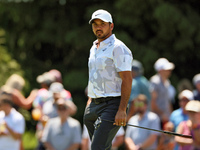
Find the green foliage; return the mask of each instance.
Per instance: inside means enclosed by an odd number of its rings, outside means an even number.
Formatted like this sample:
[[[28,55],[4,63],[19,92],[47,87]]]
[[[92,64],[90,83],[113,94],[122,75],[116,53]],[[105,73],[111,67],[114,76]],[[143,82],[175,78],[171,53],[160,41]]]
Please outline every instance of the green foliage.
[[[36,136],[35,137],[35,132],[31,131],[26,131],[24,134],[22,139],[23,143],[24,150],[35,150],[37,146],[37,141],[38,143]]]
[[[19,1],[16,4],[13,0],[5,1],[0,1],[0,55],[1,83],[12,73],[17,72],[23,73],[27,81],[28,87],[25,92],[27,96],[30,90],[38,86],[35,80],[37,76],[44,72],[54,68],[60,70],[63,76],[63,83],[67,90],[71,92],[74,101],[80,109],[75,118],[81,119],[85,105],[85,100],[84,90],[87,85],[88,76],[87,69],[87,63],[89,54],[89,50],[95,38],[88,23],[92,13],[97,9],[103,8],[111,12],[115,23],[114,34],[120,39],[132,50],[134,58],[139,60],[143,63],[145,70],[145,77],[150,78],[155,72],[153,66],[155,61],[160,57],[165,57],[175,63],[176,67],[172,76],[172,83],[176,86],[180,79],[187,78],[191,80],[194,75],[199,72],[199,63],[200,55],[199,51],[200,43],[200,13],[199,8],[200,2],[197,0],[186,0],[182,1],[176,0],[132,0],[91,0],[61,0],[53,1],[43,0]]]
[[[11,56],[8,52],[6,48],[6,46],[4,46],[6,40],[5,37],[5,31],[2,29],[0,29],[0,68],[1,72],[0,77],[1,81],[0,79],[0,85],[6,84],[5,83],[5,82],[7,79],[11,74],[16,73],[21,75],[24,73],[21,71],[21,67],[19,63],[13,58]]]

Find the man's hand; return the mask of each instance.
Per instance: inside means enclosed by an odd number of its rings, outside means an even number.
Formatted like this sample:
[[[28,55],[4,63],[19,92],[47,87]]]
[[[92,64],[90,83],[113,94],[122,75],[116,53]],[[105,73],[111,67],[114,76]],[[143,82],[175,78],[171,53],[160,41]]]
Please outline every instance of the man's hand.
[[[119,109],[115,117],[115,121],[114,125],[121,126],[126,126],[126,118],[127,114],[126,116],[126,111],[120,110]]]
[[[6,130],[7,124],[5,121],[2,121],[0,125],[0,136],[7,135],[8,135],[6,131],[7,129]]]
[[[114,125],[121,126],[126,126],[127,115],[126,112],[127,106],[131,91],[132,80],[131,71],[122,71],[124,72],[119,72],[119,75],[122,80],[121,91],[121,99],[118,111],[115,117],[115,121]]]

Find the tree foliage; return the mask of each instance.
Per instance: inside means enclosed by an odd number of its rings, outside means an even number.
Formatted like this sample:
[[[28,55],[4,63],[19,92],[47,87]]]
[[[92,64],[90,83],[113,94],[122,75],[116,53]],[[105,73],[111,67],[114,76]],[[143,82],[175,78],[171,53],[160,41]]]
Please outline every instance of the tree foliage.
[[[1,76],[3,80],[13,72],[19,71],[23,74],[30,86],[25,93],[30,93],[30,90],[38,86],[35,80],[38,75],[53,68],[60,70],[63,76],[64,86],[71,91],[75,102],[80,110],[77,116],[81,119],[87,98],[84,94],[84,88],[87,86],[88,74],[87,62],[90,48],[95,38],[88,23],[92,13],[97,9],[103,8],[109,11],[113,16],[115,25],[114,32],[119,39],[120,39],[132,50],[134,58],[139,60],[143,63],[145,70],[145,76],[150,77],[155,73],[153,66],[154,62],[160,57],[164,57],[175,63],[176,67],[172,76],[172,83],[176,86],[180,78],[186,78],[191,79],[195,74],[199,72],[199,64],[200,54],[198,53],[200,45],[200,22],[199,7],[200,2],[196,0],[136,0],[132,1],[128,0],[67,0],[55,0],[51,1],[45,0],[22,0],[2,0],[0,3],[0,28],[4,35],[0,34],[0,60]]]

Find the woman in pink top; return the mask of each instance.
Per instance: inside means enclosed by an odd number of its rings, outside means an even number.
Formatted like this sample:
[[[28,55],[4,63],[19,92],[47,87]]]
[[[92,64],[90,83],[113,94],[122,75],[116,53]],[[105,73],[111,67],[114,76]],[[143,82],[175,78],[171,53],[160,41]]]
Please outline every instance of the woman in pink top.
[[[192,139],[180,137],[176,136],[175,139],[175,140],[179,145],[179,150],[191,150],[193,141]],[[191,127],[191,121],[189,120],[187,121],[182,121],[179,125],[176,132],[180,134],[189,135],[191,135],[190,129]]]

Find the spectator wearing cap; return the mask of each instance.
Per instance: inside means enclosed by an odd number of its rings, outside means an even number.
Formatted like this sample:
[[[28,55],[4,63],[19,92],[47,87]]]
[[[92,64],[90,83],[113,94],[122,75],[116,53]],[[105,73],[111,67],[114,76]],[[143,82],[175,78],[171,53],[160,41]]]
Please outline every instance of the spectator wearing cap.
[[[170,116],[170,120],[174,125],[175,131],[176,129],[176,128],[182,120],[183,121],[189,120],[188,119],[187,111],[185,109],[186,104],[191,100],[195,99],[193,98],[193,94],[192,91],[188,90],[183,90],[178,96],[180,109],[179,107],[178,109],[173,111]]]
[[[50,97],[49,88],[52,83],[55,82],[55,77],[51,74],[48,72],[47,72],[43,73],[44,74],[38,76],[36,79],[36,81],[40,84],[41,88],[39,89],[36,97],[34,101],[33,102],[33,107],[36,108],[42,109],[43,105],[46,101],[50,99]]]
[[[51,118],[47,123],[44,129],[42,140],[44,143],[45,147],[49,150],[76,150],[80,147],[81,141],[81,126],[78,120],[74,119],[75,118],[70,117],[70,112],[69,107],[70,109],[71,105],[70,101],[67,101],[62,98],[60,98],[56,101],[58,116],[54,118]]]
[[[36,131],[36,136],[38,140],[38,143],[37,150],[45,150],[45,149],[42,142],[41,143],[41,138],[44,126],[47,121],[48,117],[43,115],[42,114],[42,110],[44,103],[51,99],[51,95],[49,91],[50,86],[54,81],[55,83],[55,77],[51,74],[48,72],[44,72],[43,74],[38,76],[36,79],[36,81],[40,84],[41,88],[39,89],[36,97],[34,101],[33,100],[33,105],[34,109],[32,111],[32,115],[33,119],[39,121],[37,122]]]
[[[171,84],[169,80],[169,78],[173,69],[174,69],[174,64],[170,62],[165,58],[160,58],[155,62],[154,67],[157,72],[157,74],[150,78],[150,82],[151,100],[151,107],[152,111],[156,113],[160,118],[162,126],[163,127],[165,123],[169,121],[169,117],[172,111],[172,106],[170,98],[169,89],[169,88]]]
[[[193,83],[196,89],[193,91],[194,95],[194,99],[197,100],[199,100],[200,102],[200,73],[198,74],[196,74],[193,78]]]
[[[143,94],[147,97],[148,103],[148,109],[150,109],[150,104],[149,106],[151,98],[149,86],[149,82],[144,75],[143,76],[144,70],[142,64],[142,63],[137,60],[133,60],[132,65],[132,77],[133,77],[132,81],[132,85],[131,94],[129,100],[130,109],[128,110],[132,110],[127,113],[129,114],[128,115],[127,120],[134,114],[134,111],[133,101],[139,94]],[[133,111],[132,113],[131,111],[132,111]]]
[[[179,101],[179,104],[180,108],[177,108],[179,109],[173,111],[170,116],[170,122],[173,123],[174,127],[174,131],[176,131],[179,124],[183,121],[187,121],[189,118],[187,112],[185,108],[186,104],[191,100],[193,100],[193,95],[192,91],[188,90],[183,90],[183,91],[179,93],[178,97]],[[180,149],[177,147],[179,147],[178,144],[176,144],[175,149],[176,150]]]
[[[20,150],[22,145],[21,144],[22,140],[22,136],[25,130],[25,121],[23,116],[15,109],[14,110],[12,96],[9,94],[5,94],[5,93],[0,96],[0,149],[3,150]]]
[[[175,137],[175,139],[180,145],[180,150],[200,150],[200,115],[200,102],[196,100],[192,100],[188,102],[185,108],[186,112],[187,111],[189,118],[189,120],[188,121],[184,121],[179,124],[178,128],[177,133],[189,135],[193,136],[192,137],[192,139],[185,138],[181,137]]]
[[[157,139],[160,134],[161,133],[149,130],[145,130],[140,128],[130,127],[132,126],[127,126],[125,137],[125,144],[127,148],[127,150],[155,150],[157,146]],[[142,94],[141,94],[133,101],[136,113],[136,114],[131,117],[128,122],[128,124],[130,124],[144,127],[148,128],[152,128],[158,130],[160,130],[160,120],[157,114],[154,113],[150,111],[148,111],[148,107],[147,103],[148,103],[146,96]]]
[[[58,82],[53,82],[55,83],[52,83],[49,89],[49,90],[52,94],[52,98],[48,101],[44,103],[43,108],[43,114],[48,116],[49,118],[53,118],[58,116],[57,112],[57,108],[56,101],[60,98],[62,97],[63,99],[62,92],[65,90],[62,84]],[[76,113],[76,107],[74,103],[70,100],[68,99],[64,99],[67,101],[71,101],[70,114],[73,115]]]
[[[60,82],[52,82],[50,86],[48,92],[48,100],[44,102],[44,104],[42,106],[42,111],[40,116],[41,116],[37,125],[36,134],[36,135],[38,139],[38,150],[42,150],[45,149],[43,143],[42,144],[41,140],[46,123],[50,118],[54,118],[58,116],[57,106],[56,103],[58,99],[63,98],[62,92],[63,93],[64,91],[64,95],[66,92],[63,86]],[[70,113],[70,115],[74,115],[76,113],[77,109],[76,105],[72,102],[70,98],[71,98],[71,94],[69,92],[68,97],[69,97],[67,100],[65,95],[64,98],[65,96],[65,101],[69,101],[68,103],[69,107],[68,110]]]

